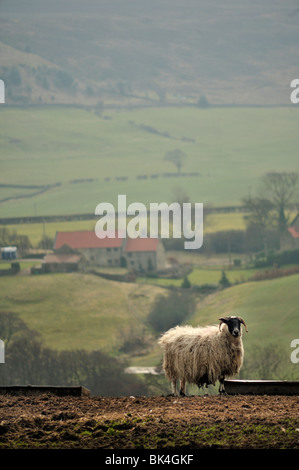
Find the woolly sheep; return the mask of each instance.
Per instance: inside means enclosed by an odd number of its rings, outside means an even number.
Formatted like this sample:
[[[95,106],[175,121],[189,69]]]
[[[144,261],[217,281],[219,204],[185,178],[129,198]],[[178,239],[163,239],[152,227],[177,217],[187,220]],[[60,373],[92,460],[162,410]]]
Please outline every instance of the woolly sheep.
[[[242,366],[244,353],[242,338],[242,333],[241,324],[244,325],[246,332],[248,332],[245,322],[242,318],[235,316],[219,318],[220,324],[202,327],[180,326],[175,327],[169,330],[160,338],[158,342],[164,351],[163,368],[167,379],[171,381],[173,394],[177,393],[176,385],[178,378],[180,381],[180,395],[185,396],[186,392],[186,383],[195,384],[200,388],[220,381],[219,392],[225,394],[224,385],[224,380],[237,374]]]

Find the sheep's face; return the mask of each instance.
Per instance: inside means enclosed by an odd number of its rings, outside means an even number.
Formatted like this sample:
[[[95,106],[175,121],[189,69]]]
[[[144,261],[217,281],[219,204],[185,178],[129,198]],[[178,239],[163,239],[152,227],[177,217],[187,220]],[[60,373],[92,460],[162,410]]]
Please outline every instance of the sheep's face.
[[[243,323],[247,332],[247,329],[244,321],[242,318],[234,316],[230,316],[232,317],[223,317],[219,319],[220,323],[219,328],[223,322],[224,323],[226,324],[230,333],[234,338],[238,338],[242,335],[241,324]]]

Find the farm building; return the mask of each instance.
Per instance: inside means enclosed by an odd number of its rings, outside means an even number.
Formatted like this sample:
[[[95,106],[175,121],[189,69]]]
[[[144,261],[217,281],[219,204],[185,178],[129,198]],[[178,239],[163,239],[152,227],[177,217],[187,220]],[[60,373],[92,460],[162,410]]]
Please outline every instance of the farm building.
[[[76,253],[80,253],[87,264],[95,264],[101,266],[121,266],[122,247],[125,239],[116,237],[114,238],[105,238],[101,239],[97,237],[94,231],[74,231],[70,232],[57,232],[54,244],[54,249],[55,253],[65,254]]]
[[[280,241],[280,249],[282,250],[286,250],[299,249],[299,214],[297,214],[297,215],[285,232],[282,235]]]
[[[71,272],[79,270],[80,259],[81,259],[80,255],[74,254],[49,254],[45,256],[44,261],[42,265],[42,272],[46,273],[55,272]]]
[[[121,238],[117,236],[113,238],[98,238],[94,231],[76,231],[72,232],[57,232],[54,244],[54,250],[55,254],[80,254],[84,262],[95,265],[109,267],[126,267],[140,271],[159,270],[164,268],[166,261],[164,248],[161,239],[147,238]]]
[[[134,239],[127,239],[125,246],[125,253],[124,253],[126,261],[128,267],[136,269],[138,271],[157,271],[161,270],[165,268],[165,253],[163,245],[161,240],[157,238],[138,238]]]

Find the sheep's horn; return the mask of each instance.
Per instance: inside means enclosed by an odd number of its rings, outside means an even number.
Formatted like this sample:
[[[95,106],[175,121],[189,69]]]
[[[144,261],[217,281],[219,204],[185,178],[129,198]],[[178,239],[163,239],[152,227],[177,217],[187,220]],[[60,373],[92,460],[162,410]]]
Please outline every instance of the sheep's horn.
[[[245,330],[248,334],[248,331],[245,321],[240,317],[238,317],[239,321],[244,325],[245,329]]]

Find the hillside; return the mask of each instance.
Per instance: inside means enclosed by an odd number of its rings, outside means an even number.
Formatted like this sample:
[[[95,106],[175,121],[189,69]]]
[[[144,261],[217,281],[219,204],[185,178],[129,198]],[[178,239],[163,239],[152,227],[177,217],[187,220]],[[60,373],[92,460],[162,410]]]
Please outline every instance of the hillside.
[[[290,346],[291,341],[298,337],[299,325],[298,307],[299,303],[299,293],[298,288],[299,274],[276,279],[253,282],[249,282],[231,287],[216,294],[208,296],[199,306],[196,313],[187,321],[193,325],[216,323],[221,316],[232,315],[238,315],[244,319],[248,328],[248,332],[243,334],[245,354],[251,355],[256,347],[264,347],[270,344],[280,350],[282,346],[282,355],[281,360],[285,366],[285,370],[289,370],[290,377],[299,380],[299,369],[298,364],[292,364],[290,358],[292,350]]]
[[[118,350],[124,339],[138,337],[144,341],[145,349],[135,352],[135,356],[131,358],[131,365],[140,365],[155,366],[161,363],[161,351],[156,342],[155,336],[149,328],[146,319],[153,301],[158,294],[168,295],[168,291],[160,287],[151,285],[120,283],[85,274],[55,274],[57,275],[2,277],[0,294],[1,310],[17,313],[30,328],[39,332],[46,346],[59,350],[85,349],[90,351],[99,349],[113,355],[119,354]],[[224,315],[239,315],[246,321],[249,332],[244,334],[244,347],[247,355],[251,356],[257,346],[276,345],[278,350],[284,351],[281,359],[292,380],[299,379],[298,364],[292,364],[290,360],[291,349],[290,344],[297,336],[299,325],[298,308],[299,298],[298,287],[299,275],[291,275],[284,278],[239,284],[214,294],[198,299],[196,313],[185,321],[193,325],[218,324],[218,319]]]
[[[67,350],[84,349],[88,351],[101,350],[112,354],[116,354],[121,343],[128,334],[142,335],[144,328],[146,331],[145,319],[151,304],[157,294],[165,292],[161,288],[135,284],[122,283],[111,281],[92,275],[73,273],[35,276],[1,277],[1,283],[0,302],[2,311],[9,311],[18,314],[28,327],[40,333],[45,346],[60,350]]]
[[[278,359],[284,366],[290,380],[299,380],[299,369],[298,364],[293,364],[290,359],[291,349],[290,344],[292,340],[298,337],[299,321],[298,312],[299,294],[298,290],[299,274],[276,279],[242,283],[199,299],[195,313],[184,322],[195,326],[213,324],[218,324],[218,320],[221,316],[236,315],[244,319],[248,328],[248,333],[243,332],[243,340],[245,352],[245,359],[253,356],[257,348],[269,347],[277,350],[281,355]],[[161,353],[160,348],[156,346],[150,357],[133,358],[134,365],[142,365],[159,364],[161,360]]]
[[[298,58],[298,4],[293,0],[280,1],[272,0],[270,9],[267,0],[246,2],[231,0],[223,4],[218,1],[178,0],[154,1],[138,0],[106,0],[99,2],[95,0],[70,0],[64,1],[30,0],[25,3],[20,0],[2,0],[1,5],[1,29],[0,40],[4,46],[0,74],[7,83],[7,103],[56,103],[94,105],[100,102],[111,105],[150,105],[154,103],[176,102],[196,103],[202,95],[212,104],[290,104],[290,81],[296,77]]]
[[[13,217],[84,213],[93,214],[98,203],[106,201],[117,205],[117,194],[126,194],[128,204],[137,200],[146,204],[165,201],[169,203],[177,199],[177,188],[189,196],[191,201],[217,206],[238,205],[251,190],[253,195],[257,189],[261,176],[270,171],[298,171],[298,133],[299,117],[298,108],[217,108],[205,109],[182,107],[168,107],[129,111],[129,110],[104,112],[100,117],[92,110],[44,107],[13,109],[3,106],[0,110],[1,173],[0,178],[0,217]],[[180,175],[174,163],[164,160],[165,153],[174,149],[181,149],[186,156]]]

